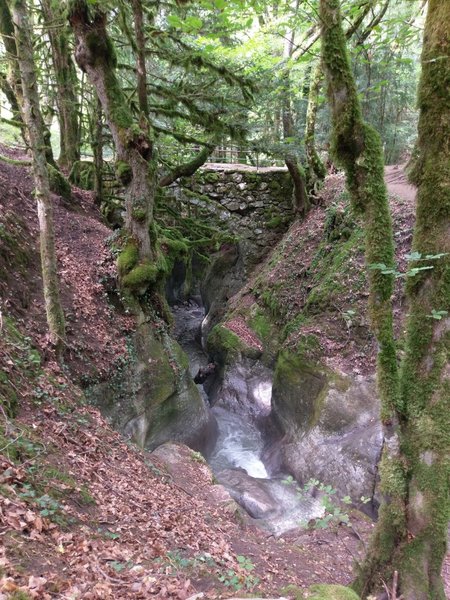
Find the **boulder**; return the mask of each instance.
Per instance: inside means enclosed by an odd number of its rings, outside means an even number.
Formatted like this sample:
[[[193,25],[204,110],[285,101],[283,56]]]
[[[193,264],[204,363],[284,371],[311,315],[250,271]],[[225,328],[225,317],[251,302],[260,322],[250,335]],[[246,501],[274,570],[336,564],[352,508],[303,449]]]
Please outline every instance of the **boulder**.
[[[143,321],[139,325],[130,345],[128,360],[123,364],[119,365],[117,371],[106,381],[90,386],[86,391],[88,398],[95,403],[119,430],[139,445],[150,450],[169,440],[182,442],[197,450],[207,451],[215,444],[216,430],[215,420],[193,381],[189,371],[188,358],[178,344],[165,331],[157,334],[150,323]]]
[[[381,452],[383,439],[379,413],[379,404],[374,377],[353,377],[343,376],[320,365],[304,362],[299,356],[283,353],[278,360],[275,375],[272,400],[274,417],[282,433],[282,437],[265,451],[265,457],[272,470],[284,469],[293,475],[299,482],[304,483],[313,478],[325,484],[331,484],[341,496],[349,495],[357,504],[362,497],[373,498],[377,475],[377,465]]]

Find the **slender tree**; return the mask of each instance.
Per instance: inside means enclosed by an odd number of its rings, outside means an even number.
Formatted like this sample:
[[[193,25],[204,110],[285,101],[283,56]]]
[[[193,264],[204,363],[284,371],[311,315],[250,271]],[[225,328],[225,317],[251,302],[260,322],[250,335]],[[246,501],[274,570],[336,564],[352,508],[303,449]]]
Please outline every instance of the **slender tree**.
[[[449,135],[450,109],[446,92],[450,70],[450,4],[434,0],[430,2],[424,40],[422,81],[420,90],[421,112],[419,145],[421,156],[416,174],[419,187],[417,219],[414,247],[419,258],[425,257],[425,266],[407,287],[410,304],[406,357],[399,372],[392,326],[392,275],[385,275],[375,265],[393,266],[392,229],[384,180],[382,148],[378,134],[364,122],[345,43],[338,0],[321,0],[322,56],[328,83],[328,94],[333,116],[333,151],[345,170],[353,206],[362,213],[366,232],[366,260],[369,266],[369,307],[372,326],[379,345],[377,372],[385,441],[380,465],[381,487],[383,499],[378,522],[367,556],[355,583],[355,588],[364,597],[398,571],[400,589],[405,600],[444,599],[444,592],[440,573],[445,552],[449,504],[449,402],[450,394],[448,364],[450,322],[448,318],[436,320],[436,311],[448,309],[450,290],[449,238],[450,218],[450,184]]]
[[[312,71],[309,89],[305,133],[305,147],[308,166],[308,172],[307,179],[309,188],[314,190],[317,182],[321,182],[325,178],[326,172],[325,166],[317,152],[315,142],[315,130],[318,105],[318,100],[319,92],[323,78],[322,66],[319,60]]]
[[[33,159],[33,169],[36,187],[35,192],[37,202],[40,236],[40,246],[43,287],[48,325],[52,342],[55,347],[57,356],[61,358],[65,337],[65,329],[64,316],[59,294],[59,285],[57,271],[57,262],[54,242],[53,211],[50,195],[49,177],[47,168],[46,145],[42,115],[40,111],[39,94],[36,78],[36,68],[33,51],[27,5],[25,0],[11,0],[11,10],[14,26],[17,49],[18,61],[21,77],[23,97],[24,117],[28,132]]]
[[[17,60],[17,49],[14,34],[14,27],[10,11],[7,0],[0,0],[0,32],[6,53],[7,70],[7,74],[2,76],[2,90],[10,103],[13,119],[20,125],[22,133],[22,137],[24,137],[22,108],[23,104],[23,99],[22,86],[19,67]]]
[[[51,54],[56,87],[56,103],[58,111],[58,119],[60,131],[60,153],[58,161],[59,165],[69,170],[80,157],[79,120],[79,110],[77,94],[78,82],[74,64],[71,57],[69,36],[70,30],[67,25],[64,7],[58,0],[41,0],[42,11],[44,15],[47,33],[50,41]]]

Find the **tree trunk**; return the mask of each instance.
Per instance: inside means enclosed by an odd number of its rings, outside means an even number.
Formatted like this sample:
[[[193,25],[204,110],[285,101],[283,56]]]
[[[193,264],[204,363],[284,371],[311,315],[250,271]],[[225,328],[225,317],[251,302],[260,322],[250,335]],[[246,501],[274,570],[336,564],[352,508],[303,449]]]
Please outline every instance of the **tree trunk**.
[[[68,31],[60,1],[55,0],[40,0],[45,18],[47,32],[50,41],[53,66],[56,83],[56,102],[58,111],[60,134],[60,155],[58,161],[59,165],[70,171],[74,163],[80,159],[79,112],[77,93],[78,81],[74,65],[70,56]]]
[[[148,118],[149,112],[149,108],[147,92],[146,56],[144,28],[144,19],[141,0],[132,0],[132,6],[136,41],[137,59],[137,86],[139,105],[140,110],[146,119]]]
[[[288,144],[284,159],[294,185],[294,208],[297,213],[304,216],[307,212],[309,208],[309,198],[306,190],[304,169],[299,162],[296,150],[293,147],[295,136],[294,124],[292,114],[291,90],[290,77],[290,68],[286,66],[282,75],[283,87],[281,109],[281,114],[283,129],[283,138]],[[293,31],[290,36],[286,41],[284,51],[284,56],[285,60],[289,60],[292,56],[294,37]],[[299,4],[297,1],[296,10],[298,10]]]
[[[440,573],[445,554],[448,518],[450,435],[450,388],[448,364],[450,341],[450,320],[448,316],[450,292],[450,150],[448,143],[450,132],[450,109],[448,103],[448,84],[450,73],[450,4],[431,0],[425,31],[420,92],[419,155],[415,176],[419,189],[414,249],[425,257],[416,266],[432,267],[408,279],[407,291],[410,304],[405,358],[399,376],[397,373],[390,301],[392,286],[391,276],[382,274],[377,268],[371,271],[369,300],[372,326],[379,343],[377,372],[385,437],[383,456],[380,466],[381,488],[384,498],[377,527],[354,587],[364,597],[390,579],[394,571],[398,570],[400,592],[405,600],[441,599],[445,597]],[[333,114],[333,149],[346,170],[348,184],[354,206],[362,211],[365,218],[367,262],[393,265],[392,233],[383,178],[383,161],[378,135],[364,123],[342,33],[338,0],[321,0],[320,13],[322,24],[323,56],[328,82],[328,92]]]
[[[24,137],[24,124],[20,108],[15,94],[8,80],[8,77],[4,73],[0,73],[0,88],[7,100],[10,105],[12,114],[12,121],[20,128],[22,133],[22,137]]]
[[[10,105],[13,116],[13,120],[22,124],[21,130],[23,139],[26,143],[26,138],[24,128],[24,123],[22,111],[23,103],[22,85],[17,56],[17,49],[14,34],[14,26],[12,20],[10,11],[6,0],[0,0],[0,32],[6,53],[6,58],[8,66],[8,71],[5,80],[4,92]]]
[[[402,397],[407,417],[405,432],[405,452],[408,462],[408,504],[407,521],[408,537],[400,551],[399,564],[401,590],[406,600],[444,600],[445,596],[441,572],[446,552],[450,483],[450,222],[450,113],[449,94],[450,72],[450,3],[437,0],[430,0],[424,34],[422,57],[422,73],[419,88],[419,106],[420,110],[417,165],[413,176],[418,187],[416,223],[412,248],[423,256],[445,254],[439,259],[421,262],[414,266],[433,266],[408,282],[407,291],[409,303],[406,356],[402,366]],[[441,319],[433,318],[433,311],[442,311]]]
[[[315,129],[318,106],[318,97],[323,77],[321,60],[319,61],[312,71],[308,97],[308,103],[306,119],[305,140],[305,149],[308,162],[308,174],[307,178],[308,184],[308,188],[314,190],[317,183],[324,180],[326,173],[325,167],[317,152],[315,144]]]
[[[40,244],[43,287],[48,325],[52,342],[55,347],[57,355],[61,359],[65,337],[64,316],[59,294],[59,285],[57,273],[57,263],[54,242],[53,215],[48,176],[43,121],[40,111],[39,99],[30,28],[25,0],[12,0],[12,14],[14,25],[24,101],[24,114],[29,136],[33,157],[33,167],[36,189],[36,194],[40,234]]]
[[[122,89],[116,75],[116,56],[106,30],[106,15],[98,9],[89,9],[85,0],[78,0],[73,6],[70,16],[70,21],[74,31],[76,40],[75,58],[79,66],[87,75],[94,87],[101,104],[113,138],[118,158],[118,173],[126,187],[126,196],[125,200],[126,214],[125,225],[132,239],[137,246],[140,270],[143,277],[141,290],[150,283],[145,273],[150,277],[150,266],[155,257],[155,251],[150,238],[150,227],[152,223],[157,179],[157,165],[153,143],[149,133],[141,128],[134,120]],[[94,11],[94,16],[90,19],[89,10]]]
[[[383,264],[390,268],[394,266],[393,235],[386,188],[384,182],[384,165],[381,142],[377,133],[363,121],[360,104],[347,52],[345,36],[343,32],[338,0],[320,0],[320,9],[322,44],[322,58],[328,85],[328,96],[332,111],[333,125],[332,150],[336,159],[344,168],[353,207],[363,215],[365,230],[365,253],[367,265]],[[381,486],[384,502],[380,510],[380,523],[384,524],[378,531],[381,535],[373,543],[384,550],[385,555],[390,556],[405,535],[406,475],[400,450],[400,436],[398,412],[400,408],[399,395],[399,380],[393,331],[391,297],[393,290],[393,275],[382,275],[381,270],[371,269],[369,273],[369,310],[372,329],[377,339],[379,347],[377,359],[377,379],[385,441],[380,466]]]
[[[99,100],[97,99],[95,108],[91,117],[91,136],[92,140],[91,145],[93,153],[94,171],[94,182],[95,204],[99,207],[103,200],[103,117],[102,106]]]

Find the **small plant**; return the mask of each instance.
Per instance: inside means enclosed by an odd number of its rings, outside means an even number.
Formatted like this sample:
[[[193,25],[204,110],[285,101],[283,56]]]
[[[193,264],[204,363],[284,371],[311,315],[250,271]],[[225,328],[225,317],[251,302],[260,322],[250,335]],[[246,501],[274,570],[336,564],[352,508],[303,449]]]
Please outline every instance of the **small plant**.
[[[356,311],[351,309],[348,309],[342,313],[342,315],[346,324],[347,328],[349,329],[352,327],[356,313]]]
[[[418,266],[410,267],[405,273],[401,272],[395,267],[388,266],[383,263],[373,263],[369,265],[369,270],[378,270],[385,275],[394,275],[395,278],[412,277],[416,276],[421,271],[433,269],[433,265]],[[430,261],[437,260],[447,255],[449,253],[440,253],[433,255],[427,255],[423,256],[420,252],[415,252],[406,255],[406,260],[409,262]]]
[[[193,450],[191,450],[191,456],[194,461],[199,463],[204,464],[207,462],[201,453]]]
[[[255,567],[250,559],[242,555],[238,555],[237,559],[240,568],[239,571],[232,569],[228,569],[222,574],[218,576],[218,580],[226,587],[229,587],[236,591],[243,589],[249,590],[250,589],[259,583],[259,579],[251,574],[251,572]]]
[[[444,310],[440,310],[438,311],[434,309],[432,309],[431,314],[426,316],[429,318],[432,318],[436,320],[440,320],[448,315],[448,311]]]
[[[339,501],[335,496],[337,492],[331,485],[327,485],[316,479],[311,478],[303,487],[297,486],[296,489],[299,498],[315,489],[322,493],[322,497],[321,501],[324,507],[324,514],[321,518],[316,518],[312,527],[318,529],[323,529],[333,524],[338,524],[342,523],[349,525],[350,521],[349,516],[338,504]],[[292,476],[289,476],[281,482],[285,485],[298,485]],[[354,504],[352,500],[348,495],[339,500],[340,502],[346,505]],[[360,500],[360,504],[365,504],[370,502],[370,498],[361,496]]]

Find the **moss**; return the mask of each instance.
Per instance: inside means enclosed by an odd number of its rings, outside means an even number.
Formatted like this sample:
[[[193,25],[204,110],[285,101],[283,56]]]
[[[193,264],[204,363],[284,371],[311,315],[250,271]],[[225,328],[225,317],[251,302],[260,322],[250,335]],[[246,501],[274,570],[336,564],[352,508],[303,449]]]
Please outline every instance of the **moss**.
[[[274,327],[266,315],[258,311],[254,316],[249,319],[249,325],[262,341],[266,340],[273,335],[273,331]]]
[[[149,261],[145,261],[133,267],[122,279],[122,285],[130,290],[135,291],[139,293],[143,293],[144,289],[148,287],[151,284],[155,283],[160,274],[160,270],[156,264]]]
[[[87,489],[85,485],[82,485],[79,491],[79,493],[80,499],[83,504],[87,506],[90,505],[95,505],[96,501],[94,497],[90,494],[89,490]]]
[[[117,260],[117,264],[119,275],[123,276],[130,272],[134,268],[138,261],[139,255],[138,246],[134,243],[128,243],[125,247],[120,253]]]
[[[279,216],[275,216],[265,223],[265,227],[269,229],[276,229],[284,225],[285,221],[283,217]]]
[[[117,57],[112,43],[108,36],[100,36],[97,31],[93,29],[92,31],[88,31],[86,35],[86,43],[90,51],[97,61],[102,60],[109,66],[114,68],[117,64]]]
[[[214,172],[205,172],[207,173],[202,173],[201,177],[204,182],[207,183],[213,184],[219,182],[221,178],[221,174]]]
[[[95,170],[95,166],[92,162],[88,161],[83,161],[75,161],[73,165],[68,178],[71,183],[76,186],[82,189],[91,191],[94,190]]]
[[[261,300],[274,318],[278,318],[284,315],[280,304],[276,296],[276,289],[269,289],[271,290],[266,290],[261,294],[260,298]]]
[[[18,590],[20,591],[15,591],[10,594],[9,596],[9,600],[32,600],[32,598],[28,593]]]
[[[292,598],[294,599],[292,600],[304,600],[305,598],[305,593],[303,589],[293,584],[291,584],[284,587],[280,590],[280,593],[284,596],[288,596]]]
[[[334,304],[338,296],[342,294],[350,291],[343,275],[349,268],[357,254],[361,253],[364,237],[364,232],[359,228],[354,230],[348,240],[338,240],[330,248],[330,244],[322,244],[319,248],[312,262],[310,270],[314,273],[311,284],[312,288],[306,300],[305,307],[305,311],[311,313],[328,308]]]
[[[247,346],[242,339],[226,327],[219,324],[212,329],[207,339],[207,348],[208,352],[216,362],[223,365],[232,363],[242,355],[254,359],[261,357],[261,352],[258,348]]]
[[[49,178],[50,191],[61,196],[67,200],[71,200],[71,187],[69,182],[66,178],[61,172],[51,165],[47,163],[47,167]]]
[[[115,166],[114,164],[115,169],[115,173],[116,177],[121,184],[125,186],[131,182],[132,178],[132,168],[127,162],[123,161],[116,161]]]
[[[357,596],[355,592],[349,588],[339,585],[313,585],[310,589],[310,594],[307,595],[310,600],[359,600],[359,596]]]
[[[219,363],[227,364],[240,356],[240,354],[244,347],[239,337],[234,333],[222,325],[216,325],[211,331],[208,336],[206,345],[208,352],[213,358],[218,359]]]
[[[136,221],[140,222],[144,222],[146,220],[148,212],[146,209],[137,207],[133,207],[132,212],[132,218]]]

